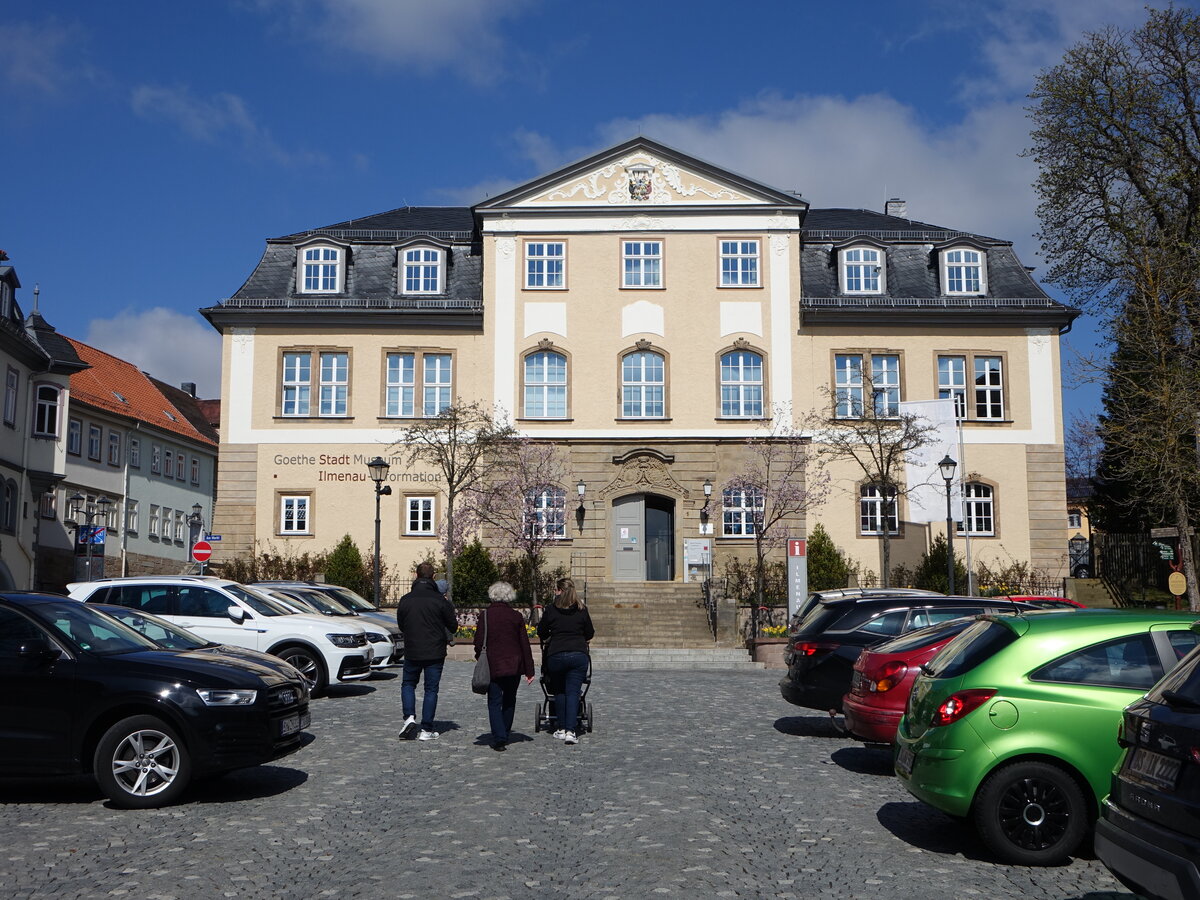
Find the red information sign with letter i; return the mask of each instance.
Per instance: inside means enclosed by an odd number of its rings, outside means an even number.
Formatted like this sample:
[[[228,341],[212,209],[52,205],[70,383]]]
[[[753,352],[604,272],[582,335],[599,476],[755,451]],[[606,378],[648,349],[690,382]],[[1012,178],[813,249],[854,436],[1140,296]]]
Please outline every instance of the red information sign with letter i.
[[[806,544],[806,539],[787,539],[787,550],[788,607],[789,619],[794,615],[803,601],[807,598],[808,590]]]
[[[197,562],[204,562],[211,558],[212,552],[211,544],[206,541],[197,541],[192,548],[192,558]]]

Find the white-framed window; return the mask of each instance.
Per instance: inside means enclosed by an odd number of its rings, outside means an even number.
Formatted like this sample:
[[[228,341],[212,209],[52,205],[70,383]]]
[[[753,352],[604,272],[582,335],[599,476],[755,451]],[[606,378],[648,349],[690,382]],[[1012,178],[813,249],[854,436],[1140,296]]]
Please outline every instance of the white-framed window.
[[[721,417],[763,417],[764,384],[762,355],[749,350],[736,350],[722,355],[720,363]]]
[[[303,248],[299,251],[300,257],[300,271],[297,279],[301,293],[337,293],[342,290],[343,268],[343,251],[339,248],[326,245],[317,245]]]
[[[128,444],[128,458],[130,467],[135,468],[140,468],[140,439],[136,438],[130,438]]]
[[[1081,510],[1072,508],[1068,510],[1068,528],[1075,529],[1080,529],[1082,526],[1082,519]]]
[[[320,393],[319,416],[346,416],[348,409],[349,369],[349,353],[341,351],[320,353]]]
[[[33,422],[33,437],[59,438],[60,430],[60,419],[62,391],[58,385],[42,384],[37,386],[35,393],[35,404]]]
[[[280,495],[280,534],[309,534],[310,495]]]
[[[720,240],[720,286],[725,287],[756,287],[760,286],[759,269],[759,248],[760,244],[758,240]]]
[[[0,485],[2,485],[2,494],[0,494],[0,530],[10,533],[15,533],[17,516],[17,485],[15,480],[9,479],[0,479]]]
[[[173,523],[173,509],[164,506],[161,510],[160,525],[158,533],[161,539],[165,541],[170,541]]]
[[[547,486],[539,490],[531,491],[527,497],[530,513],[530,521],[529,526],[535,538],[566,539],[566,491],[560,488]]]
[[[308,416],[310,408],[311,374],[311,353],[307,352],[284,352],[283,359],[281,415],[286,416]]]
[[[182,453],[176,453],[176,480],[180,481],[184,481],[186,477],[185,466],[185,455]]]
[[[127,499],[125,505],[125,528],[128,533],[137,534],[139,530],[139,501],[131,499]]]
[[[39,506],[39,515],[44,519],[57,519],[58,491],[53,489],[44,492],[41,496]]]
[[[525,289],[565,289],[565,275],[566,255],[565,242],[537,242],[531,241],[525,243]]]
[[[385,415],[391,417],[410,417],[415,415],[415,384],[416,354],[410,352],[386,354],[386,376]]]
[[[318,398],[317,415],[324,417],[344,417],[348,415],[349,368],[349,351],[330,350],[317,352],[317,394]],[[311,415],[313,351],[305,350],[284,351],[282,358],[281,393],[281,416],[307,417]]]
[[[523,367],[524,393],[524,416],[528,418],[565,418],[567,414],[567,359],[564,354],[550,350],[540,350],[525,355]]]
[[[626,354],[622,360],[622,403],[621,414],[623,418],[665,418],[665,359],[663,355],[649,350],[640,350]]]
[[[959,294],[981,295],[987,293],[985,254],[980,250],[968,247],[955,247],[941,251],[943,291],[948,295]]]
[[[443,292],[443,250],[430,247],[413,247],[402,250],[401,289],[402,294],[437,294]]]
[[[835,354],[835,386],[836,418],[861,418],[864,412],[865,392],[867,386],[864,376],[864,354]],[[865,358],[870,370],[870,384],[873,414],[878,417],[895,417],[899,415],[900,392],[900,357],[896,354],[870,354]]]
[[[627,240],[622,242],[622,286],[628,288],[659,288],[663,286],[662,275],[662,241]]]
[[[162,468],[162,449],[160,445],[151,443],[151,462],[150,469],[152,474],[157,475],[161,474]]]
[[[89,425],[88,431],[87,452],[87,459],[94,461],[100,461],[101,455],[102,428],[97,425]]]
[[[434,497],[428,496],[411,496],[406,498],[405,529],[405,534],[412,535],[431,536],[435,534],[434,519]]]
[[[725,489],[722,493],[722,534],[726,537],[753,537],[762,518],[764,507],[764,497],[757,488],[743,488],[741,489]]]
[[[148,533],[157,538],[160,520],[160,507],[152,503],[149,507],[149,528]]]
[[[164,466],[163,477],[167,479],[173,479],[175,472],[175,462],[176,456],[169,448],[164,451]]]
[[[860,535],[878,535],[884,533],[885,522],[888,533],[895,534],[899,533],[898,513],[895,488],[888,490],[886,498],[883,488],[879,485],[863,485],[860,490],[859,510],[860,524]]]
[[[6,375],[5,392],[3,406],[3,421],[5,425],[15,426],[19,393],[19,370],[8,365]]]
[[[120,432],[110,431],[108,438],[108,456],[107,460],[109,465],[116,466],[120,465],[122,456],[121,449],[122,437]]]
[[[976,419],[1001,420],[1005,418],[1003,388],[1003,371],[1001,358],[997,356],[974,356],[975,393],[974,402]]]
[[[68,420],[67,451],[70,455],[79,456],[82,452],[82,422],[78,419],[72,418]]]
[[[939,356],[937,361],[938,369],[938,399],[950,399],[954,401],[955,414],[958,419],[965,419],[967,414],[966,403],[966,358],[962,356]]]
[[[190,481],[192,485],[200,485],[200,476],[201,468],[200,459],[193,455],[190,460]]]
[[[450,354],[438,354],[430,353],[423,356],[423,393],[422,412],[425,417],[434,417],[452,405],[452,358]]]
[[[849,294],[879,294],[883,292],[885,283],[884,250],[872,247],[852,247],[840,251],[842,283],[842,292]]]
[[[990,536],[995,534],[995,514],[993,489],[988,485],[977,482],[969,482],[963,485],[963,521],[956,524],[956,531],[978,536]]]
[[[183,510],[175,510],[174,515],[174,540],[177,542],[183,542],[185,538],[185,518]]]

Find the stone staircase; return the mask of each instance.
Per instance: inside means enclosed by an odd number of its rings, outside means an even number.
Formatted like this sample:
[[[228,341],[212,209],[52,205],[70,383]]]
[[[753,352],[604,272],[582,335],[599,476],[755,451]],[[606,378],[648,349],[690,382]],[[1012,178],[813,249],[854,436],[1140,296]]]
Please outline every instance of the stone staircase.
[[[751,662],[749,653],[742,647],[720,647],[714,640],[703,604],[700,584],[666,582],[640,582],[622,583],[590,581],[587,587],[586,601],[596,632],[591,648],[594,668],[601,670],[634,669],[712,669],[763,668],[763,664]]]

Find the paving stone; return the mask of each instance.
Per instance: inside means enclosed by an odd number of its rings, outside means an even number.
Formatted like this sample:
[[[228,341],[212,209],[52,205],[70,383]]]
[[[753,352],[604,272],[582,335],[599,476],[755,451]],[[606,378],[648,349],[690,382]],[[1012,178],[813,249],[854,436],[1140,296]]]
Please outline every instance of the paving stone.
[[[312,704],[314,743],[277,763],[198,782],[174,808],[141,812],[110,809],[90,779],[0,781],[0,880],[6,896],[26,898],[195,897],[502,898],[766,897],[771,898],[993,898],[1113,900],[1130,897],[1090,853],[1058,868],[1032,869],[994,864],[970,830],[910,798],[891,774],[889,755],[841,737],[825,717],[804,715],[778,697],[778,673],[765,671],[597,671],[591,691],[597,729],[572,748],[532,728],[539,687],[521,685],[514,741],[502,755],[488,746],[486,704],[469,691],[471,662],[449,662],[443,680],[435,742],[399,741],[399,679],[387,676],[339,689]]]

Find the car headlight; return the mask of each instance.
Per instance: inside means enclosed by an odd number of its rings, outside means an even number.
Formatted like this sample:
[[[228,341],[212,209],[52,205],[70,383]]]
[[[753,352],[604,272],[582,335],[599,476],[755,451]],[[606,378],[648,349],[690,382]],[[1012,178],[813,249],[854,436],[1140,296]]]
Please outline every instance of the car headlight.
[[[389,641],[389,638],[385,634],[368,632],[366,636],[369,642],[374,643],[380,643]]]
[[[364,645],[366,640],[363,634],[341,633],[331,633],[326,635],[327,639],[335,646],[341,648],[351,648]]]
[[[197,693],[206,706],[241,706],[254,704],[257,694],[256,690],[204,689],[197,689]]]

